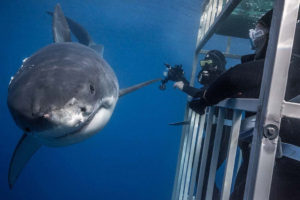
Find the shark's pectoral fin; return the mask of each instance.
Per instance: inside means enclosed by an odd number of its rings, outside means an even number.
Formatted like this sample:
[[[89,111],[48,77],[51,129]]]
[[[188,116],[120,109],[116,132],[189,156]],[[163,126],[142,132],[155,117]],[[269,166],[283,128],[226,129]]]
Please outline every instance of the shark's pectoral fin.
[[[70,42],[71,40],[71,36],[69,27],[65,17],[64,16],[63,12],[60,6],[60,4],[57,4],[55,8],[55,10],[53,14],[53,23],[52,27],[54,40],[55,43],[64,42]]]
[[[162,79],[160,78],[156,79],[155,79],[148,81],[132,86],[131,87],[120,90],[119,94],[119,98],[120,97],[136,90],[143,87],[155,82],[159,81]]]
[[[19,175],[26,164],[35,152],[42,146],[36,139],[31,136],[26,135],[28,134],[23,134],[22,138],[19,141],[15,149],[11,160],[10,163],[8,175],[8,179],[9,187],[12,188]]]
[[[175,126],[179,126],[186,125],[190,124],[190,121],[183,121],[179,122],[169,123],[169,125]]]

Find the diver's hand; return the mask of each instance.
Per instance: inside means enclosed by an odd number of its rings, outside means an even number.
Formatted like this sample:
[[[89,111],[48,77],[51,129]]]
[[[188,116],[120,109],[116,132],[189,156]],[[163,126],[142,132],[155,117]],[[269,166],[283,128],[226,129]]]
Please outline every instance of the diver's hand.
[[[196,99],[192,99],[189,103],[189,106],[192,110],[201,115],[205,113],[205,109],[207,105],[206,101],[202,98],[194,98]]]
[[[181,65],[176,65],[173,67],[168,68],[168,72],[167,76],[169,80],[176,82],[180,81],[184,81],[185,80],[184,73],[184,72]]]
[[[173,86],[176,90],[177,87],[179,90],[183,90],[184,84],[184,82],[182,81],[179,81],[175,82]]]

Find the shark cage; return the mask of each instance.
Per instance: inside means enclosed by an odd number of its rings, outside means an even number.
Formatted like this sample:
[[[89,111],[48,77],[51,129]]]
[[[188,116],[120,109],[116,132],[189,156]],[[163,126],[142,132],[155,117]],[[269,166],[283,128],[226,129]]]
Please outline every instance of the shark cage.
[[[283,143],[278,138],[282,117],[300,118],[300,104],[284,100],[296,28],[300,0],[203,0],[201,17],[190,83],[193,85],[195,78],[199,55],[208,52],[202,49],[214,34],[218,34],[228,38],[227,49],[224,53],[225,57],[239,59],[240,56],[229,53],[231,37],[242,38],[248,38],[248,30],[264,13],[273,8],[273,15],[270,32],[269,43],[264,64],[263,80],[261,86],[259,99],[239,98],[227,99],[213,106],[207,108],[205,114],[199,115],[187,107],[185,114],[185,121],[191,122],[183,127],[172,196],[172,200],[193,200],[230,199],[230,194],[233,189],[234,181],[239,166],[242,161],[237,148],[239,139],[251,131],[251,150],[243,199],[248,200],[252,199],[259,200],[269,199],[274,164],[277,154],[284,152],[284,156],[288,156],[299,161],[300,147]],[[217,169],[220,151],[225,155],[223,177],[218,198],[214,196]],[[221,145],[225,133],[227,142],[226,148]],[[246,112],[257,113],[251,117],[247,117]]]

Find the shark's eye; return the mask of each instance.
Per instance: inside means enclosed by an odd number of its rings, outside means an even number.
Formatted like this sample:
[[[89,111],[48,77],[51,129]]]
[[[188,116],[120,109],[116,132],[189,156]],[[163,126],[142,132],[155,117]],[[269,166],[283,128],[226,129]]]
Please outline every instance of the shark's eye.
[[[95,90],[94,86],[92,85],[90,85],[90,93],[93,94],[94,94]]]
[[[30,130],[28,127],[26,128],[25,129],[26,132],[30,132]]]

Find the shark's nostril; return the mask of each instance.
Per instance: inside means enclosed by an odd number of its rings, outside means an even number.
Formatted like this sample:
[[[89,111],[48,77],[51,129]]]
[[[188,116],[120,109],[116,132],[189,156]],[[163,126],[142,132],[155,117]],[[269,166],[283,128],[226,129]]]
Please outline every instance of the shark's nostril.
[[[82,107],[79,109],[83,112],[86,112],[86,107]]]
[[[94,86],[92,85],[90,85],[90,93],[93,94],[94,94],[95,90]]]

